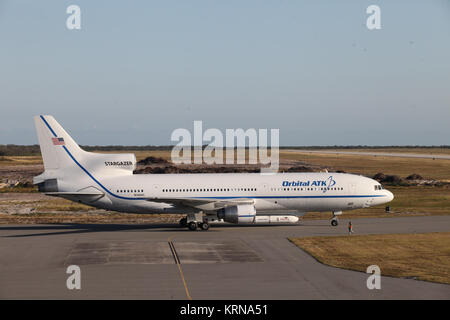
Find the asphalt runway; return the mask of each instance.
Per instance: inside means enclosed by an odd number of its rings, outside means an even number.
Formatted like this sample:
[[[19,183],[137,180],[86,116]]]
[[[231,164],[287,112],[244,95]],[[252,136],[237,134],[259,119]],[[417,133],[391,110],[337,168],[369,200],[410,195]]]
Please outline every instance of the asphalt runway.
[[[408,279],[381,277],[381,290],[368,290],[366,284],[368,274],[335,268],[323,265],[288,241],[287,237],[345,235],[347,219],[342,218],[339,227],[331,227],[326,220],[305,221],[300,225],[273,226],[236,226],[230,225],[212,226],[210,230],[193,232],[171,225],[151,224],[147,225],[79,224],[39,225],[0,225],[0,299],[6,299],[172,299],[384,299],[450,299],[450,286]],[[450,230],[450,216],[361,219],[352,219],[356,234],[441,232]],[[78,265],[81,270],[81,290],[68,290],[66,285],[68,265]]]

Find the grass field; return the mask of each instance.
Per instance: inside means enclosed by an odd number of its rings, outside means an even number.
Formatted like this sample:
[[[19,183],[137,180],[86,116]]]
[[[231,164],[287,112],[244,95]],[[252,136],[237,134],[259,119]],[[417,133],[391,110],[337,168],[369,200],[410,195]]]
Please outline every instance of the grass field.
[[[5,165],[9,166],[14,165],[28,165],[43,164],[41,156],[1,156],[0,159],[0,166]]]
[[[450,160],[410,158],[388,157],[360,155],[313,154],[306,154],[302,153],[288,152],[280,150],[280,160],[291,160],[300,161],[329,168],[334,171],[340,170],[348,172],[372,176],[379,172],[405,177],[413,173],[417,173],[428,179],[445,180],[450,180]],[[425,149],[410,149],[396,148],[390,149],[374,150],[370,149],[364,151],[421,153],[428,154],[431,152],[434,154],[450,154],[450,149],[441,148]],[[171,151],[135,151],[137,162],[149,156],[160,157],[170,161],[171,155]],[[358,152],[364,150],[356,149]],[[348,152],[353,150],[344,150]]]
[[[354,152],[389,153],[401,153],[414,154],[437,155],[450,155],[450,148],[438,148],[440,147],[423,148],[419,147],[415,148],[411,148],[405,147],[406,148],[392,147],[383,147],[381,148],[352,148],[322,149],[317,149],[311,148],[311,150],[324,151],[331,152],[335,151]]]
[[[379,265],[382,275],[398,277],[410,277],[422,280],[450,284],[450,232],[444,233],[406,234],[347,236],[327,237],[294,238],[288,239],[322,263],[335,267],[365,272],[369,265]]]
[[[450,180],[450,160],[411,158],[389,157],[361,155],[327,154],[311,154],[280,151],[280,158],[299,161],[321,166],[327,167],[334,171],[340,170],[347,172],[360,174],[371,177],[379,172],[391,175],[397,175],[404,178],[414,173],[419,174],[427,179],[444,180]]]
[[[348,172],[362,174],[368,176],[372,176],[378,172],[382,172],[386,174],[393,174],[405,177],[413,173],[419,174],[426,178],[440,180],[450,180],[450,160],[390,157],[361,155],[327,154],[310,154],[302,152],[289,152],[280,150],[280,160],[289,160],[305,162],[309,164],[326,167],[334,171],[340,170]],[[391,149],[354,149],[346,149],[343,151],[363,151],[408,153],[439,154],[450,154],[450,149],[442,148],[420,149],[395,148]],[[42,160],[40,156],[5,156],[0,158],[0,166],[5,165],[27,165],[42,164]],[[150,156],[161,157],[170,161],[171,155],[171,151],[164,151],[156,150],[154,151],[126,151],[131,153],[135,153],[138,161]],[[116,151],[102,153],[117,153]]]

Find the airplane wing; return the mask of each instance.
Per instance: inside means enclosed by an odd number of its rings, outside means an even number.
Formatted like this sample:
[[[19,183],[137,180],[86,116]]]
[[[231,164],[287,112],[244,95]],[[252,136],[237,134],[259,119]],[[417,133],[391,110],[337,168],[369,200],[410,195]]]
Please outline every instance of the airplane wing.
[[[234,198],[230,199],[192,198],[166,198],[157,197],[153,198],[148,198],[146,201],[167,203],[176,205],[181,206],[189,207],[206,210],[216,210],[231,206],[247,204],[254,204],[254,200],[250,198]]]

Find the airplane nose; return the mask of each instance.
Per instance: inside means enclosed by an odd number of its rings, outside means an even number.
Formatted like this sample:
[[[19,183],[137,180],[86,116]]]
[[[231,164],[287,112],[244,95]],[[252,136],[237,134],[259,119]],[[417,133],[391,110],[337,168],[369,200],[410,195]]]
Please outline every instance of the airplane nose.
[[[387,193],[388,199],[387,198],[388,202],[389,202],[393,200],[394,198],[394,197],[393,193],[387,190],[386,189]]]

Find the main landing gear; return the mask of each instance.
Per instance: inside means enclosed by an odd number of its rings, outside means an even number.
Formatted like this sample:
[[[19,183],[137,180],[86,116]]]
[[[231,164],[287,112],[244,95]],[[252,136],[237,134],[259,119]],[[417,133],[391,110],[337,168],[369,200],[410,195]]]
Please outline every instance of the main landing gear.
[[[179,223],[181,227],[187,227],[187,218],[184,218],[180,219]]]
[[[198,228],[202,230],[208,230],[210,226],[208,222],[207,221],[203,221],[203,213],[197,213],[195,214],[188,214],[186,218],[184,218],[180,219],[179,223],[181,227],[186,227],[190,230],[195,232]]]
[[[333,216],[331,220],[331,224],[332,226],[336,226],[340,223],[338,223],[338,219],[337,216],[342,214],[342,211],[335,211],[337,212],[333,212]]]
[[[206,222],[200,222],[200,223],[192,221],[188,225],[188,229],[192,231],[196,231],[198,227],[199,228],[202,230],[206,230],[205,231],[209,229],[210,225]]]

